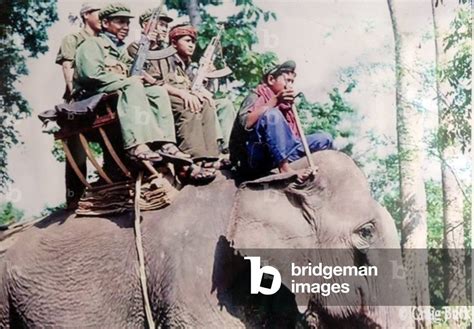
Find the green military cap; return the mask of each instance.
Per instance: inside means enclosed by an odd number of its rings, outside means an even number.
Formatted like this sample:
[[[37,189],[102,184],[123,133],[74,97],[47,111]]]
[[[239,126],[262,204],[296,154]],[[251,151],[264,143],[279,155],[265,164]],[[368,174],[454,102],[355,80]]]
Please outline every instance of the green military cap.
[[[295,73],[296,65],[296,63],[292,60],[288,60],[281,64],[277,65],[273,65],[268,68],[264,71],[264,81],[270,75],[279,75],[283,73],[290,73],[288,72]]]
[[[118,17],[125,17],[132,18],[134,17],[131,13],[130,9],[125,5],[120,3],[113,3],[107,5],[100,10],[99,15],[99,19]]]
[[[87,13],[90,12],[100,10],[101,8],[100,6],[94,3],[83,3],[80,10],[80,16],[82,16]]]
[[[153,8],[151,8],[147,10],[141,15],[140,14],[139,21],[140,25],[143,26],[144,22],[145,22],[150,19],[155,9]],[[168,15],[167,10],[165,6],[163,6],[161,11],[159,15],[159,18],[169,23],[173,21],[173,20],[174,19],[169,16]]]

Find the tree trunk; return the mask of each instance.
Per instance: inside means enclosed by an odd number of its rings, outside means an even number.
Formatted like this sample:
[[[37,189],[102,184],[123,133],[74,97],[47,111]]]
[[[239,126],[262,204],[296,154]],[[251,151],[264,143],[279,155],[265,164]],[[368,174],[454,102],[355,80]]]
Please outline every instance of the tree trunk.
[[[428,280],[427,253],[427,222],[426,199],[423,176],[423,152],[422,145],[424,118],[423,111],[415,105],[419,102],[421,86],[421,67],[416,63],[421,61],[422,37],[425,22],[419,18],[419,11],[411,9],[412,2],[397,0],[387,0],[391,18],[395,44],[396,88],[397,129],[402,217],[402,244],[408,287],[411,294],[412,305],[428,307],[430,303]],[[421,320],[416,323],[417,328],[427,328],[431,325],[428,320]],[[425,2],[429,7],[429,1]],[[426,12],[430,12],[428,7]]]
[[[447,262],[445,266],[445,297],[448,305],[467,305],[464,241],[463,204],[463,194],[453,170],[452,163],[456,160],[455,156],[461,153],[460,149],[457,145],[449,144],[442,137],[439,142],[441,162],[443,201],[444,238],[443,245],[447,252]],[[444,51],[443,40],[449,32],[449,24],[455,17],[455,6],[450,8],[443,4],[435,9],[435,0],[432,0],[433,23],[435,35],[436,61],[436,72],[442,70],[449,59],[454,49],[448,53]],[[452,127],[452,119],[449,106],[451,99],[450,94],[451,88],[448,82],[440,80],[440,75],[436,74],[437,101],[439,121],[439,127],[448,130]],[[450,328],[463,328],[461,322],[450,319],[449,324]],[[435,14],[442,11],[443,15]]]
[[[199,28],[200,25],[202,21],[201,15],[199,9],[199,1],[197,0],[188,0],[186,5],[191,25],[195,27],[195,28]]]

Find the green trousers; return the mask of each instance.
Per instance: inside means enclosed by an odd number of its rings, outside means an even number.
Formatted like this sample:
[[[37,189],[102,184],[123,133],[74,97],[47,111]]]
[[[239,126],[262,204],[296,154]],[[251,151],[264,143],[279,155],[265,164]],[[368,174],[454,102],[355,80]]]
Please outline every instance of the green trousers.
[[[204,102],[202,111],[198,113],[194,113],[189,110],[184,108],[184,103],[181,98],[174,96],[170,96],[176,129],[176,134],[178,146],[182,151],[190,154],[194,157],[212,156],[213,157],[218,156],[218,150],[216,132],[216,128],[215,109],[206,101]]]
[[[176,142],[173,114],[171,108],[170,98],[167,92],[163,87],[154,85],[150,86],[145,86],[138,80],[133,80],[124,87],[120,89],[121,93],[118,100],[117,108],[125,149],[129,148],[142,144],[154,142]],[[97,91],[99,92],[115,92],[108,86],[104,86]]]
[[[236,114],[235,108],[231,100],[227,98],[215,99],[216,107],[216,123],[217,139],[223,141],[222,147],[228,148],[230,135],[232,129]]]

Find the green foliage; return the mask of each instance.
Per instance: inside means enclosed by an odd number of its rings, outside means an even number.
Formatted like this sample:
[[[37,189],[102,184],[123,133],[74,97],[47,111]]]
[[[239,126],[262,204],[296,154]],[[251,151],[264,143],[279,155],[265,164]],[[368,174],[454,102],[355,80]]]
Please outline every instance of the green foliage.
[[[427,211],[428,233],[428,248],[443,248],[443,237],[444,233],[443,231],[444,227],[443,222],[443,204],[442,187],[440,181],[428,180],[425,184],[426,197],[427,201]]]
[[[66,159],[64,151],[62,145],[60,141],[56,140],[55,142],[54,140],[53,148],[51,152],[53,156],[58,162],[62,162],[66,161]],[[103,152],[102,148],[99,143],[93,142],[89,142],[89,146],[95,158],[98,159],[102,158],[103,154]]]
[[[427,199],[428,229],[428,248],[443,248],[444,225],[443,220],[443,201],[442,186],[440,181],[428,180],[425,184],[426,195]],[[472,205],[469,199],[463,198],[463,211],[464,233],[465,241],[464,246],[467,250],[471,248],[471,241],[470,237],[471,227],[471,211]],[[467,190],[467,195],[471,195],[471,186],[469,186]]]
[[[401,236],[401,224],[402,222],[400,196],[399,173],[399,155],[395,151],[395,141],[375,135],[373,132],[369,132],[366,137],[368,139],[369,145],[366,151],[356,160],[367,176],[372,194],[379,203],[384,206],[393,218],[395,222],[399,236]],[[393,149],[395,153],[380,154],[380,150],[388,150]]]
[[[7,152],[11,147],[19,142],[18,133],[14,126],[16,121],[25,118],[31,114],[31,109],[26,100],[18,91],[15,84],[21,77],[28,74],[26,63],[27,57],[36,57],[48,50],[47,41],[47,28],[58,19],[56,1],[49,0],[45,1],[23,1],[3,0],[0,3],[2,13],[0,19],[0,75],[3,79],[0,88],[0,190],[4,189],[10,180],[7,171]]]
[[[177,10],[179,15],[187,15],[187,4],[188,0],[166,0],[166,4],[168,8],[176,9]],[[200,0],[198,1],[201,10],[205,10],[203,8],[209,5],[217,6],[218,5],[222,4],[222,0]]]
[[[222,52],[225,63],[232,69],[233,73],[229,80],[240,82],[239,92],[244,93],[253,88],[260,82],[264,69],[271,63],[277,63],[277,56],[272,52],[259,53],[252,49],[254,45],[258,43],[257,32],[257,26],[263,21],[268,21],[271,19],[277,19],[275,13],[263,10],[255,5],[252,0],[235,0],[238,9],[237,13],[228,17],[225,21],[225,29],[221,38]],[[208,5],[217,5],[222,3],[219,1],[199,1],[202,19],[202,23],[199,28],[199,32],[197,42],[197,47],[194,58],[198,60],[213,37],[217,34],[218,24],[219,23],[217,17],[211,15],[204,9]],[[185,14],[183,1],[168,1],[168,6],[177,10],[181,15]],[[224,64],[222,62],[215,64],[218,68]]]
[[[329,93],[329,102],[322,104],[309,102],[303,94],[297,103],[297,106],[303,129],[307,135],[319,131],[323,131],[331,134],[335,138],[347,138],[353,135],[353,133],[350,128],[344,129],[339,126],[340,123],[354,113],[354,109],[344,100],[340,91],[336,87]],[[351,143],[344,151],[350,153],[352,147]],[[351,85],[346,88],[346,92],[352,90],[353,86]]]
[[[53,156],[58,162],[62,162],[66,161],[66,159],[64,151],[60,141],[59,140],[55,140],[53,146],[53,148],[51,152]]]
[[[24,213],[23,211],[17,208],[10,202],[5,202],[7,203],[0,204],[0,224],[6,224],[18,221],[23,217]]]
[[[441,81],[449,83],[450,91],[445,95],[440,95],[443,108],[441,114],[445,122],[449,122],[450,126],[446,126],[440,127],[439,134],[442,148],[455,143],[459,143],[463,152],[471,150],[471,84],[472,70],[471,66],[472,62],[472,14],[470,6],[461,6],[455,18],[451,24],[451,32],[444,40],[444,51],[454,51],[454,55],[450,59],[445,66],[440,68],[438,74]]]
[[[326,131],[330,133],[334,136],[339,136],[346,137],[350,135],[350,131],[337,131],[336,127],[343,117],[345,113],[353,113],[354,109],[344,100],[340,92],[337,88],[334,88],[329,95],[330,102],[322,104],[309,102],[304,95],[301,96],[297,106],[301,113],[300,117],[302,121],[303,127],[306,133],[310,134],[320,130]]]
[[[445,293],[446,277],[445,273],[447,264],[449,264],[449,259],[447,258],[446,249],[443,249],[444,232],[443,211],[443,199],[441,182],[432,180],[428,180],[425,185],[427,200],[428,226],[429,272],[430,300],[432,305],[438,305],[442,306],[447,304]],[[466,283],[469,289],[471,283],[470,267],[468,264],[470,258],[471,244],[470,234],[471,230],[471,204],[470,200],[464,199],[464,211],[463,215],[464,227],[464,246],[466,254]],[[469,187],[469,196],[471,191],[471,187]]]
[[[472,203],[470,199],[464,199],[463,212],[464,225],[465,235],[465,246],[466,250],[471,250],[472,248],[471,232],[472,228],[471,226],[472,222]],[[472,195],[472,186],[467,187],[467,195],[470,196]]]
[[[60,210],[62,210],[66,208],[66,204],[64,203],[61,204],[56,206],[50,206],[46,205],[40,214],[39,218],[40,217],[45,217]]]

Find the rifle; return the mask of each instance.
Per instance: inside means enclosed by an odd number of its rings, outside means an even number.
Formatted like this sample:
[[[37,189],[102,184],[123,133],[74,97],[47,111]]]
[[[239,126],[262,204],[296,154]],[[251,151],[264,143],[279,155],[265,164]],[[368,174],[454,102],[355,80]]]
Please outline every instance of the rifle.
[[[199,91],[203,90],[204,85],[203,84],[206,78],[218,77],[222,77],[227,75],[231,73],[230,69],[227,67],[223,69],[217,70],[213,72],[209,72],[210,66],[214,62],[216,55],[216,51],[220,43],[220,39],[224,28],[223,25],[219,25],[219,29],[217,35],[211,39],[211,40],[199,62],[199,67],[193,80],[191,87],[191,91]]]
[[[140,40],[138,44],[138,50],[130,70],[130,76],[142,75],[142,71],[146,60],[150,45],[150,41],[148,35],[149,37],[150,32],[155,30],[158,23],[160,12],[161,14],[164,3],[164,0],[162,0],[159,7],[155,8],[153,11],[149,21],[142,34]]]

